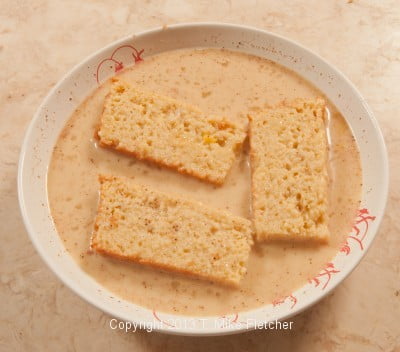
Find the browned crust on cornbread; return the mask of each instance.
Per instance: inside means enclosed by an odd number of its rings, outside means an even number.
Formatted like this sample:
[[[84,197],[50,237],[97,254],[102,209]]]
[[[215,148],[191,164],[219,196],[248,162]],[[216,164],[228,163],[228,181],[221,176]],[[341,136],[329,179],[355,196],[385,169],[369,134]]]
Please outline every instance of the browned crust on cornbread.
[[[171,163],[169,164],[165,163],[161,160],[154,159],[149,156],[144,157],[140,152],[130,151],[122,147],[118,147],[111,143],[109,144],[104,143],[98,138],[98,145],[105,148],[115,151],[116,150],[128,156],[133,157],[139,160],[148,162],[155,165],[159,165],[164,167],[168,169],[177,171],[185,175],[197,178],[205,182],[211,183],[217,186],[222,186],[228,174],[225,175],[225,177],[216,179],[217,178],[211,178],[207,176],[200,176],[200,174],[194,171],[185,169],[177,163]]]

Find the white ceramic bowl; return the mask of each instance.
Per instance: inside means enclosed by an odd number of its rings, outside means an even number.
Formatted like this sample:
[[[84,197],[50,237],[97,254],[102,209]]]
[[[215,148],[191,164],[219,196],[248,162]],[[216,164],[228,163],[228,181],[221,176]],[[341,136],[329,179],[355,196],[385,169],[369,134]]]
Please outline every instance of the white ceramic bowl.
[[[21,152],[18,177],[19,200],[24,222],[33,243],[44,260],[62,281],[83,298],[100,309],[118,318],[169,333],[192,335],[218,335],[238,332],[256,328],[258,323],[286,319],[302,311],[324,297],[342,281],[356,266],[371,244],[383,216],[388,192],[388,168],[387,155],[383,139],[376,120],[361,95],[345,76],[318,56],[305,48],[283,37],[261,30],[237,25],[210,23],[176,25],[147,31],[124,38],[100,50],[75,67],[53,88],[37,111],[27,131]],[[298,73],[319,88],[338,108],[350,126],[361,152],[363,183],[362,204],[352,232],[343,248],[338,248],[338,255],[316,277],[291,294],[261,308],[229,316],[200,318],[174,315],[155,312],[124,300],[111,299],[113,295],[84,272],[66,252],[53,224],[50,213],[46,189],[47,169],[57,137],[74,110],[99,84],[117,71],[151,55],[175,49],[198,47],[213,47],[237,50],[272,60]]]

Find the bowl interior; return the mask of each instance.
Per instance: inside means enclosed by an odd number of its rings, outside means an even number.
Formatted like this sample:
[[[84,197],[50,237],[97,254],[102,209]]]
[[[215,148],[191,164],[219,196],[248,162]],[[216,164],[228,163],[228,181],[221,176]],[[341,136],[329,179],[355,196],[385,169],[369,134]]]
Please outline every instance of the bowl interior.
[[[207,23],[177,25],[148,31],[122,39],[97,52],[75,67],[52,89],[38,110],[27,131],[21,153],[18,178],[18,188],[20,205],[24,221],[32,241],[47,264],[69,287],[86,300],[106,312],[123,320],[135,322],[140,326],[178,334],[199,335],[227,334],[253,328],[259,323],[287,318],[303,310],[323,297],[347,276],[363,256],[374,238],[384,211],[388,186],[388,170],[386,150],[380,130],[368,106],[353,85],[338,71],[312,52],[289,40],[265,31],[236,25]],[[362,234],[362,241],[349,241],[321,274],[319,279],[327,281],[323,286],[310,282],[281,300],[257,309],[229,316],[200,318],[158,313],[121,299],[110,298],[111,294],[83,271],[66,252],[52,221],[47,197],[46,182],[47,168],[58,136],[73,111],[100,83],[125,67],[133,65],[151,55],[175,49],[197,47],[211,47],[237,50],[272,60],[298,73],[323,92],[336,106],[348,122],[360,150],[363,173],[363,189],[361,206],[356,222],[357,231]]]

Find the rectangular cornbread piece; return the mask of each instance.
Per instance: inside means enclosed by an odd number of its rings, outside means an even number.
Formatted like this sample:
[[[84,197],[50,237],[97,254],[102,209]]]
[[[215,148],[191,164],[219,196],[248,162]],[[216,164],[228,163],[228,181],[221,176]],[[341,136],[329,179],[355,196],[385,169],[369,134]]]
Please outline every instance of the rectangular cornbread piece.
[[[328,147],[325,126],[325,103],[323,99],[307,100],[298,99],[288,104],[282,104],[274,108],[270,108],[249,116],[250,124],[250,149],[252,176],[252,196],[253,218],[257,240],[280,239],[325,242],[329,239],[328,222],[328,172],[327,167]]]
[[[171,98],[139,90],[125,82],[115,80],[108,95],[105,100],[100,126],[97,134],[101,146],[108,147],[127,153],[137,158],[154,162],[175,169],[180,172],[191,175],[218,185],[223,183],[233,163],[246,135],[244,129],[225,119],[211,117],[206,115],[196,107],[180,102]]]
[[[100,253],[122,259],[190,275],[208,280],[236,286],[246,272],[246,265],[252,243],[251,222],[246,219],[234,216],[228,213],[209,208],[200,203],[175,197],[153,190],[146,186],[136,184],[131,178],[111,176],[100,176],[100,201],[90,248]]]

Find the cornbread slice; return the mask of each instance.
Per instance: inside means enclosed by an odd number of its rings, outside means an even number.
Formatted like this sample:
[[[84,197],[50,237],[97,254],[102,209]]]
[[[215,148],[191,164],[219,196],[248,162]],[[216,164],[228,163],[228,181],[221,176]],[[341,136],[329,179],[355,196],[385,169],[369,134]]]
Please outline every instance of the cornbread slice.
[[[328,147],[324,121],[325,109],[325,102],[321,99],[315,100],[297,100],[289,104],[267,109],[249,116],[250,124],[250,150],[252,174],[252,195],[253,217],[256,233],[256,239],[260,241],[270,239],[311,240],[325,242],[329,239],[327,205],[328,201],[328,176],[327,165]]]
[[[100,201],[91,243],[91,247],[99,253],[169,270],[189,274],[201,278],[232,285],[237,285],[246,272],[246,264],[252,244],[251,224],[249,220],[231,215],[228,213],[211,209],[197,202],[178,198],[153,190],[145,186],[136,184],[132,179],[112,176],[100,176]]]
[[[97,133],[101,146],[108,147],[130,154],[137,158],[152,161],[218,185],[223,183],[229,171],[246,135],[244,129],[222,118],[216,118],[207,116],[197,108],[167,97],[146,92],[137,89],[123,81],[115,80],[105,101],[100,127]]]

